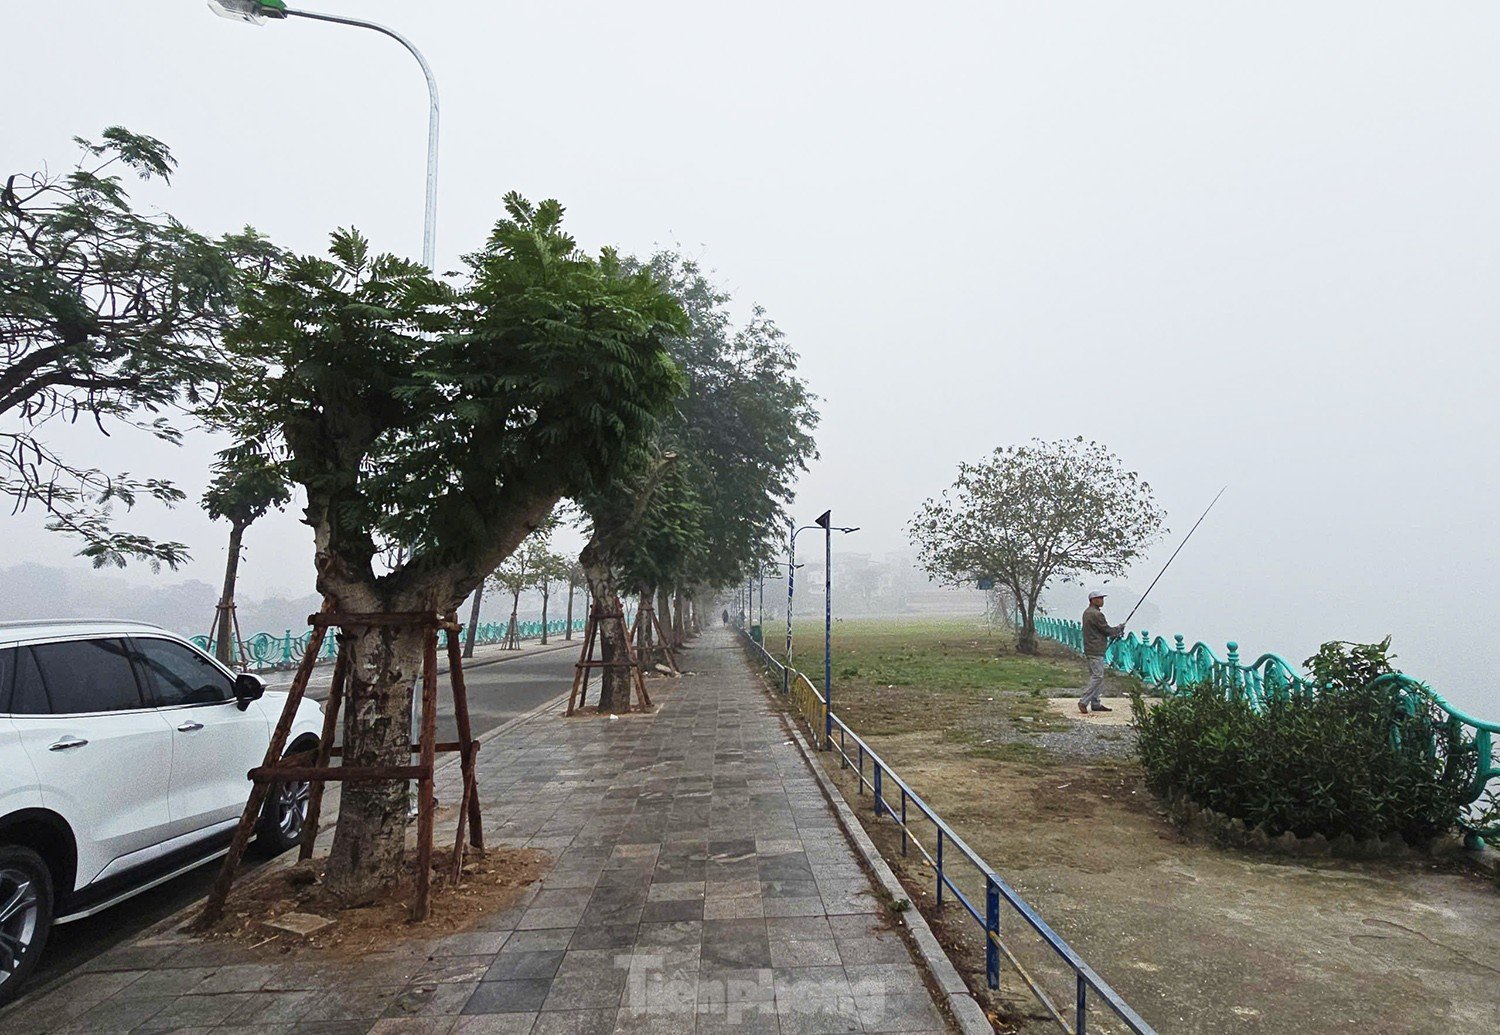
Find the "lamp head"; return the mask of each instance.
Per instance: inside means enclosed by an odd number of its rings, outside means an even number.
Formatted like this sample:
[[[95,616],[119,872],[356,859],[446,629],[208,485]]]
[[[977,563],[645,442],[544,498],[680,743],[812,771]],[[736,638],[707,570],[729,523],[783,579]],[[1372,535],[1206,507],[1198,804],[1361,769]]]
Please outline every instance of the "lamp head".
[[[253,25],[263,24],[266,19],[283,19],[287,17],[286,0],[207,0],[209,8],[220,17]]]

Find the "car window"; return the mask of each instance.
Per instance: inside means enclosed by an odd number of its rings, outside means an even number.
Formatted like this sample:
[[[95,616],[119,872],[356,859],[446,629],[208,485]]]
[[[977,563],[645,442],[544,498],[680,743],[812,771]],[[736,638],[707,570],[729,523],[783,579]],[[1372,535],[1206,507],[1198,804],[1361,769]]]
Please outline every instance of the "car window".
[[[14,664],[14,660],[16,652],[14,648],[0,649],[0,714],[8,713],[10,709]]]
[[[133,667],[121,639],[91,639],[35,645],[26,650],[32,664],[29,668],[23,661],[17,683],[18,691],[25,683],[25,693],[17,693],[18,714],[68,714],[138,709],[144,707]],[[45,707],[38,699],[38,690],[45,696]]]
[[[176,642],[157,638],[135,638],[134,643],[137,653],[153,680],[157,703],[162,707],[225,702],[233,697],[233,683],[224,672],[202,655]]]

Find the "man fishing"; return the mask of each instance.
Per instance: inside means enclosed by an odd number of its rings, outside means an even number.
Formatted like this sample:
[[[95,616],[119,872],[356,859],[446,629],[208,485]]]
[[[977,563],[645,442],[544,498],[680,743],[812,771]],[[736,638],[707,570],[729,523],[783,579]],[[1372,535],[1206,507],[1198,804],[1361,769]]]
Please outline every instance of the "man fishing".
[[[1104,656],[1110,639],[1124,636],[1124,626],[1110,626],[1102,611],[1105,595],[1100,589],[1089,593],[1089,605],[1083,614],[1081,621],[1084,651],[1089,673],[1089,681],[1078,703],[1080,713],[1086,715],[1090,712],[1109,712],[1114,710],[1100,702],[1107,667]]]

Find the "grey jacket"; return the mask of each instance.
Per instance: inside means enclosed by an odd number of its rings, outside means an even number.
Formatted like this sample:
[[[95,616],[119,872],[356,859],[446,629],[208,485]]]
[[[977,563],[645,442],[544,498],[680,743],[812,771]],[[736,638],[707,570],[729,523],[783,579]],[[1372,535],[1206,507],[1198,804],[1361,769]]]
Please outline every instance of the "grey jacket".
[[[1109,640],[1123,636],[1123,626],[1110,626],[1100,608],[1090,605],[1083,614],[1081,623],[1082,627],[1084,652],[1087,657],[1102,657],[1105,653]]]

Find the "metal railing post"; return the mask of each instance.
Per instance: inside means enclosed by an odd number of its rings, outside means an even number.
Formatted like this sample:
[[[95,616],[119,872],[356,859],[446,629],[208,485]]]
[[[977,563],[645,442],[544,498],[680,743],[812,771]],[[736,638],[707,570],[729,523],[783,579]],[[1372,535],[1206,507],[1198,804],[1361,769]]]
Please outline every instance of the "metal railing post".
[[[908,845],[907,812],[907,798],[904,786],[901,791],[901,810],[902,844],[901,849],[903,856],[907,855]]]
[[[944,896],[943,863],[944,835],[940,826],[937,833],[936,858],[937,888],[936,892],[937,906],[942,908]]]
[[[993,878],[986,876],[986,974],[988,987],[993,990],[998,989],[1000,984],[999,969],[1000,950],[998,942],[1000,927],[1000,895],[998,886]]]
[[[882,768],[877,761],[873,768],[873,790],[875,815],[878,821],[881,817],[883,808],[882,789]]]
[[[1081,972],[1076,975],[1077,988],[1074,1035],[1086,1035],[1087,1015],[1087,984]]]

